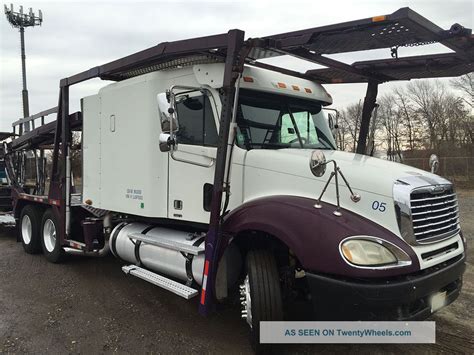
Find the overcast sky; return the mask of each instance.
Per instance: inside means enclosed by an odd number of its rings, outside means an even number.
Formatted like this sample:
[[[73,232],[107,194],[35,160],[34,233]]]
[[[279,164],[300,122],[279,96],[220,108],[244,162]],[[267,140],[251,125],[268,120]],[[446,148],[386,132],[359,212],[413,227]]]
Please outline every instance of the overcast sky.
[[[456,22],[473,29],[474,0],[419,0],[405,1],[389,0],[347,1],[301,1],[295,0],[277,1],[144,1],[140,2],[112,1],[107,2],[95,1],[68,1],[46,2],[27,0],[20,3],[14,2],[15,9],[21,4],[26,8],[42,9],[44,18],[43,27],[26,28],[27,75],[31,114],[57,106],[59,79],[166,41],[170,41],[226,32],[234,27],[244,30],[247,37],[255,37],[392,13],[401,7],[408,6],[446,30]],[[0,131],[10,131],[12,122],[22,116],[20,43],[18,30],[11,27],[3,15],[0,22],[1,87],[0,92]],[[361,84],[325,85],[334,98],[334,106],[339,108],[360,100],[365,95],[365,85]],[[79,108],[79,98],[94,93],[107,82],[96,79],[71,88],[71,113]],[[389,49],[360,53],[333,56],[348,63],[360,60],[389,57]],[[399,56],[447,51],[439,45],[431,45],[413,49],[399,48]],[[271,62],[302,71],[318,66],[292,59],[276,58]],[[382,94],[400,83],[381,84],[380,90]]]

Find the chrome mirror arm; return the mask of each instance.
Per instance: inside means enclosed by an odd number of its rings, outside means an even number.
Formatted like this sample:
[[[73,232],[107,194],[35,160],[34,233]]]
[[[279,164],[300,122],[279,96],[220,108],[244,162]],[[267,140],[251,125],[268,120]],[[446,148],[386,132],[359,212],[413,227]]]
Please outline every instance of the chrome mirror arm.
[[[338,166],[337,169],[339,173],[343,179],[351,195],[351,200],[356,203],[360,201],[361,198],[360,194],[356,193],[354,193],[347,180],[342,172]]]
[[[325,185],[320,195],[317,200],[315,205],[314,206],[315,208],[322,209],[321,200],[328,186],[335,174],[334,172],[331,172],[330,176]]]
[[[342,216],[342,213],[340,211],[340,201],[339,184],[338,175],[340,174],[346,185],[348,189],[351,194],[351,200],[355,203],[359,202],[361,198],[360,194],[354,193],[347,180],[338,166],[335,160],[330,160],[322,164],[326,165],[330,163],[333,163],[334,170],[332,172],[314,206],[314,207],[319,209],[322,208],[321,200],[329,185],[334,176],[335,180],[336,194],[336,201],[337,205],[336,210],[332,213],[337,216]]]
[[[337,205],[336,210],[332,213],[335,215],[339,217],[343,214],[340,211],[340,203],[339,184],[338,175],[339,172],[338,167],[335,161],[333,159],[334,169],[335,178],[336,192],[336,197]]]

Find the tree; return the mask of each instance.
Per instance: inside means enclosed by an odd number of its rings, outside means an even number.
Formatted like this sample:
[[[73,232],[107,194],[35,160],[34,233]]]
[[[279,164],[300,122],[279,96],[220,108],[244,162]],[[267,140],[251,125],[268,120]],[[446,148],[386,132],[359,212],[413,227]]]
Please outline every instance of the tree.
[[[427,80],[419,80],[411,82],[404,87],[396,88],[390,93],[381,97],[378,101],[378,108],[373,113],[369,129],[367,154],[372,155],[376,149],[386,150],[389,159],[401,159],[403,150],[433,149],[442,155],[452,155],[456,148],[461,150],[456,154],[471,154],[474,144],[474,108],[464,99],[449,88],[463,88],[463,93],[468,94],[472,100],[474,75],[469,74],[451,82],[452,86],[447,86],[439,81]],[[347,106],[346,110],[341,110],[338,137],[339,149],[355,151],[360,127],[362,108],[361,102]]]
[[[456,89],[461,91],[468,98],[462,98],[469,107],[474,108],[474,73],[471,72],[465,75],[455,78],[451,80],[451,86]]]
[[[409,150],[413,150],[418,148],[422,140],[420,138],[421,134],[420,129],[421,123],[419,119],[415,109],[406,92],[403,88],[395,88],[394,91],[395,99],[395,103],[398,112],[401,117],[401,123],[403,127],[404,133],[403,135],[406,137],[406,146]]]
[[[409,98],[416,106],[416,111],[420,116],[427,127],[429,135],[428,140],[429,144],[429,148],[438,148],[438,139],[437,134],[438,122],[434,113],[433,103],[436,102],[437,96],[436,88],[427,81],[416,81],[408,84],[407,87]]]
[[[344,127],[345,132],[348,132],[349,137],[345,140],[350,140],[349,146],[351,146],[351,150],[353,153],[356,149],[358,134],[360,128],[360,124],[362,111],[362,105],[360,101],[356,104],[349,105],[346,109],[341,111],[341,121],[345,128]]]
[[[379,101],[378,115],[380,116],[381,125],[384,130],[384,134],[386,142],[387,154],[388,159],[401,161],[402,157],[401,153],[402,149],[401,141],[402,137],[401,132],[401,116],[399,111],[397,110],[395,96],[394,94],[388,94],[383,96]]]
[[[460,97],[458,101],[462,101],[466,105],[468,106],[463,115],[458,118],[459,122],[458,126],[458,131],[460,143],[466,147],[474,145],[474,73],[469,73],[462,76],[451,80],[451,86],[456,89],[460,91],[465,96]]]

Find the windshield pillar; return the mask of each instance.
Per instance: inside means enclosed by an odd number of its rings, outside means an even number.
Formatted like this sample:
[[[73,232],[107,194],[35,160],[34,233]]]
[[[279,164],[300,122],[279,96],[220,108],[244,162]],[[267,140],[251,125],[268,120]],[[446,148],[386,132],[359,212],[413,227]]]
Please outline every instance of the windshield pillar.
[[[359,133],[358,142],[356,153],[361,154],[366,154],[366,148],[367,138],[369,131],[371,117],[374,109],[376,105],[376,101],[378,92],[378,87],[379,81],[373,79],[369,79],[367,87],[366,95],[364,101],[361,120],[361,124]]]

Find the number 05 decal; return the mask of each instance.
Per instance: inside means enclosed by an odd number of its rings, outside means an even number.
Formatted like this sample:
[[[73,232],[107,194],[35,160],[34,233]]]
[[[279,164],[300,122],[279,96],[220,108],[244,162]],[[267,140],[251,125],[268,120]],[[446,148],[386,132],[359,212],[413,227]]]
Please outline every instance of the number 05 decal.
[[[377,210],[381,212],[385,212],[386,210],[386,203],[384,202],[374,201],[372,204],[372,208],[373,210]]]

